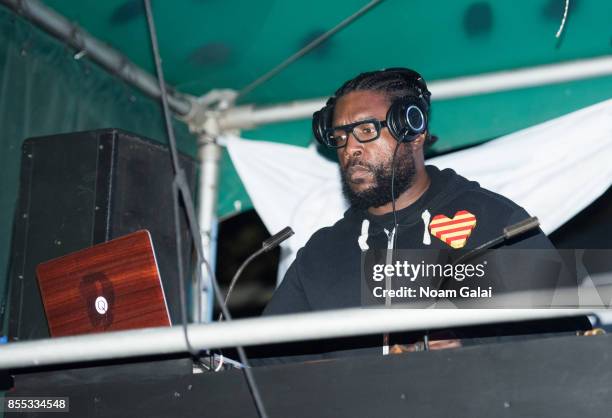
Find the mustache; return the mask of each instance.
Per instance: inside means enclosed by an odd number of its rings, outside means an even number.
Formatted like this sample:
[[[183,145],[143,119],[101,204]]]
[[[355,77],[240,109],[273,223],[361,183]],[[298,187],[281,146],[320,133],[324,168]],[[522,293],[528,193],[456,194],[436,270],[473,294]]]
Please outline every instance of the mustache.
[[[375,171],[375,167],[371,164],[363,161],[364,160],[359,159],[355,158],[357,159],[352,159],[348,161],[344,168],[344,171],[346,171],[353,167],[362,167],[367,169],[371,171]]]

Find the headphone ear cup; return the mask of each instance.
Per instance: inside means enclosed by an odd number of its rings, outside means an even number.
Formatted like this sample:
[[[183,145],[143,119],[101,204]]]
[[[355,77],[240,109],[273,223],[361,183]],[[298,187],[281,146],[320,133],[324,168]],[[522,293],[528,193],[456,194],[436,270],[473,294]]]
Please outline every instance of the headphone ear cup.
[[[388,111],[386,119],[388,128],[393,136],[399,141],[412,141],[419,135],[427,130],[427,113],[423,108],[421,102],[418,97],[407,96],[394,101]]]
[[[312,125],[312,129],[316,140],[321,144],[327,147],[330,147],[328,135],[330,130],[332,126],[332,121],[334,105],[334,98],[330,98],[325,105],[321,110],[317,111],[313,114]]]
[[[325,116],[326,106],[320,110],[315,112],[313,115],[312,124],[312,128],[315,139],[321,144],[325,146],[327,145],[326,136],[326,132],[327,130],[325,122]]]

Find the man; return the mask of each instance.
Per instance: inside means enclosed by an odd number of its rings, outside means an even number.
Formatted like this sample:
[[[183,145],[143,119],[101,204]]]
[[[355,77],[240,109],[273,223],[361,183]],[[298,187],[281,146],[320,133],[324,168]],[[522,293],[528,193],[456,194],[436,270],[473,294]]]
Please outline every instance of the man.
[[[424,80],[418,73],[407,69],[390,69],[360,74],[340,87],[322,110],[314,114],[313,127],[316,138],[327,147],[336,148],[345,195],[351,206],[335,225],[317,231],[300,251],[263,314],[270,315],[356,307],[361,305],[361,256],[363,251],[375,249],[433,249],[446,250],[458,256],[502,234],[503,228],[530,217],[525,210],[505,197],[482,188],[475,182],[467,180],[450,169],[441,170],[424,164],[424,148],[431,138],[428,128],[430,95]],[[539,228],[512,240],[504,242],[502,248],[533,249],[555,249]],[[359,347],[367,353],[394,351],[393,342],[375,335],[366,342],[362,338]],[[328,357],[344,355],[358,339],[345,340],[323,344],[320,350]],[[522,290],[546,286],[509,277],[496,284],[496,291]],[[395,345],[395,351],[401,351],[415,344]],[[441,348],[449,346],[449,339],[438,343]],[[401,342],[416,340],[409,336]],[[450,346],[456,346],[456,340],[450,340]]]

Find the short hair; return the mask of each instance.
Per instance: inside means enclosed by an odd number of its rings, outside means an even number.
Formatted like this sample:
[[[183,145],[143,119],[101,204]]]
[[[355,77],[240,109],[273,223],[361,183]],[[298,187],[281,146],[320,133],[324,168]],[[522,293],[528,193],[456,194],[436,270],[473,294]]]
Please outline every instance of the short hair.
[[[354,91],[376,91],[385,94],[390,101],[396,98],[410,95],[421,96],[428,107],[425,110],[427,114],[427,120],[430,121],[430,93],[422,76],[415,71],[405,68],[391,68],[381,70],[366,72],[360,74],[352,79],[345,82],[335,93],[333,100],[335,102],[340,98]],[[425,144],[429,146],[435,142],[437,138],[431,135],[428,126]]]
[[[353,91],[364,90],[379,91],[387,95],[390,99],[410,95],[419,96],[422,92],[424,101],[430,106],[430,94],[426,86],[424,79],[416,72],[410,69],[398,68],[387,69],[361,73],[354,78],[345,82],[335,93],[336,100],[337,99]]]

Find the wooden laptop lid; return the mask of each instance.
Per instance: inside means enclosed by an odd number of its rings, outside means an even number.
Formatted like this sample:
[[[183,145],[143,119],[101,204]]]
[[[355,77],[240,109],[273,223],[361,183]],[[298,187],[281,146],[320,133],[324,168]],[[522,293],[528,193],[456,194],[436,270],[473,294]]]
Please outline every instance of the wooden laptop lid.
[[[147,230],[141,230],[131,234],[39,264],[36,271],[50,332],[52,337],[171,325],[150,235]]]

